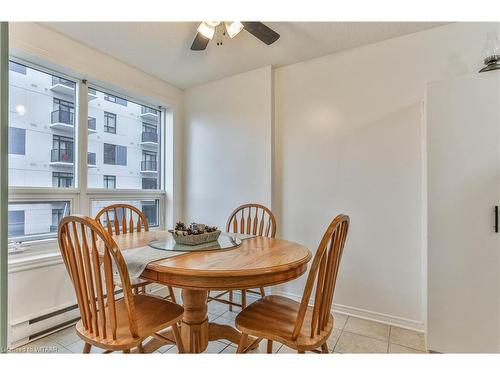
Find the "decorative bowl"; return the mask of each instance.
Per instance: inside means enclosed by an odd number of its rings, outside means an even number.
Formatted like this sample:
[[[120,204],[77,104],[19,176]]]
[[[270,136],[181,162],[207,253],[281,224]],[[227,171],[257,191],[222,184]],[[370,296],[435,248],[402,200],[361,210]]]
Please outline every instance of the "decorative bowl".
[[[206,232],[201,234],[188,234],[183,231],[169,230],[173,237],[176,243],[187,245],[192,245],[190,246],[199,245],[205,243],[217,241],[218,237],[220,236],[221,232],[220,230],[210,232]]]

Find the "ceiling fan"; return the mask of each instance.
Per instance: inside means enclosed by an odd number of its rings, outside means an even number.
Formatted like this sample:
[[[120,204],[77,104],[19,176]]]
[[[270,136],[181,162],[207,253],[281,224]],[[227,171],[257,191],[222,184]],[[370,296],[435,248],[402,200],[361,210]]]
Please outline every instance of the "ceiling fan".
[[[243,30],[245,30],[266,44],[269,45],[273,43],[280,38],[280,35],[261,22],[246,22],[232,21],[228,22],[214,21],[202,21],[198,27],[196,36],[191,46],[191,50],[198,51],[205,50],[210,40],[212,40],[218,29],[227,34],[231,38],[233,38]],[[218,44],[222,44],[220,41]]]

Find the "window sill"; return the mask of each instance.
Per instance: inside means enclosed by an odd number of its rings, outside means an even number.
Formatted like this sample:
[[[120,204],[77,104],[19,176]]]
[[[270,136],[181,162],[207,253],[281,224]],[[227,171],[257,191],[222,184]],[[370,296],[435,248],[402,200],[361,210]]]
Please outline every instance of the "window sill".
[[[60,252],[57,250],[48,252],[38,253],[27,252],[29,253],[14,254],[10,255],[8,261],[8,273],[14,273],[26,271],[33,269],[39,268],[46,267],[58,264],[63,263],[63,261]]]

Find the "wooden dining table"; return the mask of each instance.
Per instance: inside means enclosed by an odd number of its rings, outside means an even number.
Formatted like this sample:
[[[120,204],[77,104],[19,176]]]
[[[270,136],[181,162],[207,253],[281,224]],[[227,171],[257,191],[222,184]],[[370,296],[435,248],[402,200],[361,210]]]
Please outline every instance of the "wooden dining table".
[[[256,288],[280,284],[297,278],[306,272],[311,253],[305,246],[289,241],[264,237],[251,237],[241,241],[241,245],[225,250],[214,250],[178,253],[178,255],[149,263],[140,277],[145,280],[164,285],[180,288],[184,313],[180,329],[185,349],[190,353],[200,353],[206,350],[209,341],[225,339],[238,345],[241,333],[231,326],[208,321],[208,291],[237,290]],[[153,241],[161,240],[171,235],[166,231],[157,231],[126,233],[114,236],[115,241],[123,252],[127,250],[146,246]],[[166,343],[154,338],[144,345],[144,350],[149,353]],[[249,337],[245,350],[250,350],[258,345],[259,339]],[[173,341],[173,334],[169,331],[160,333],[165,338]]]

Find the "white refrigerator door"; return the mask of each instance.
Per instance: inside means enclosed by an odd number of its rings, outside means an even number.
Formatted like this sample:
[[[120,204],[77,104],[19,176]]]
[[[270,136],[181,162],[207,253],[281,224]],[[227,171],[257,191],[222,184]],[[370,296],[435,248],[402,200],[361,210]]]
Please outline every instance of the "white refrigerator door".
[[[427,344],[429,350],[446,353],[461,352],[499,352],[499,327],[500,323],[499,304],[499,234],[494,231],[494,206],[499,205],[500,173],[500,119],[499,72],[490,72],[427,85],[428,204],[428,329]]]

